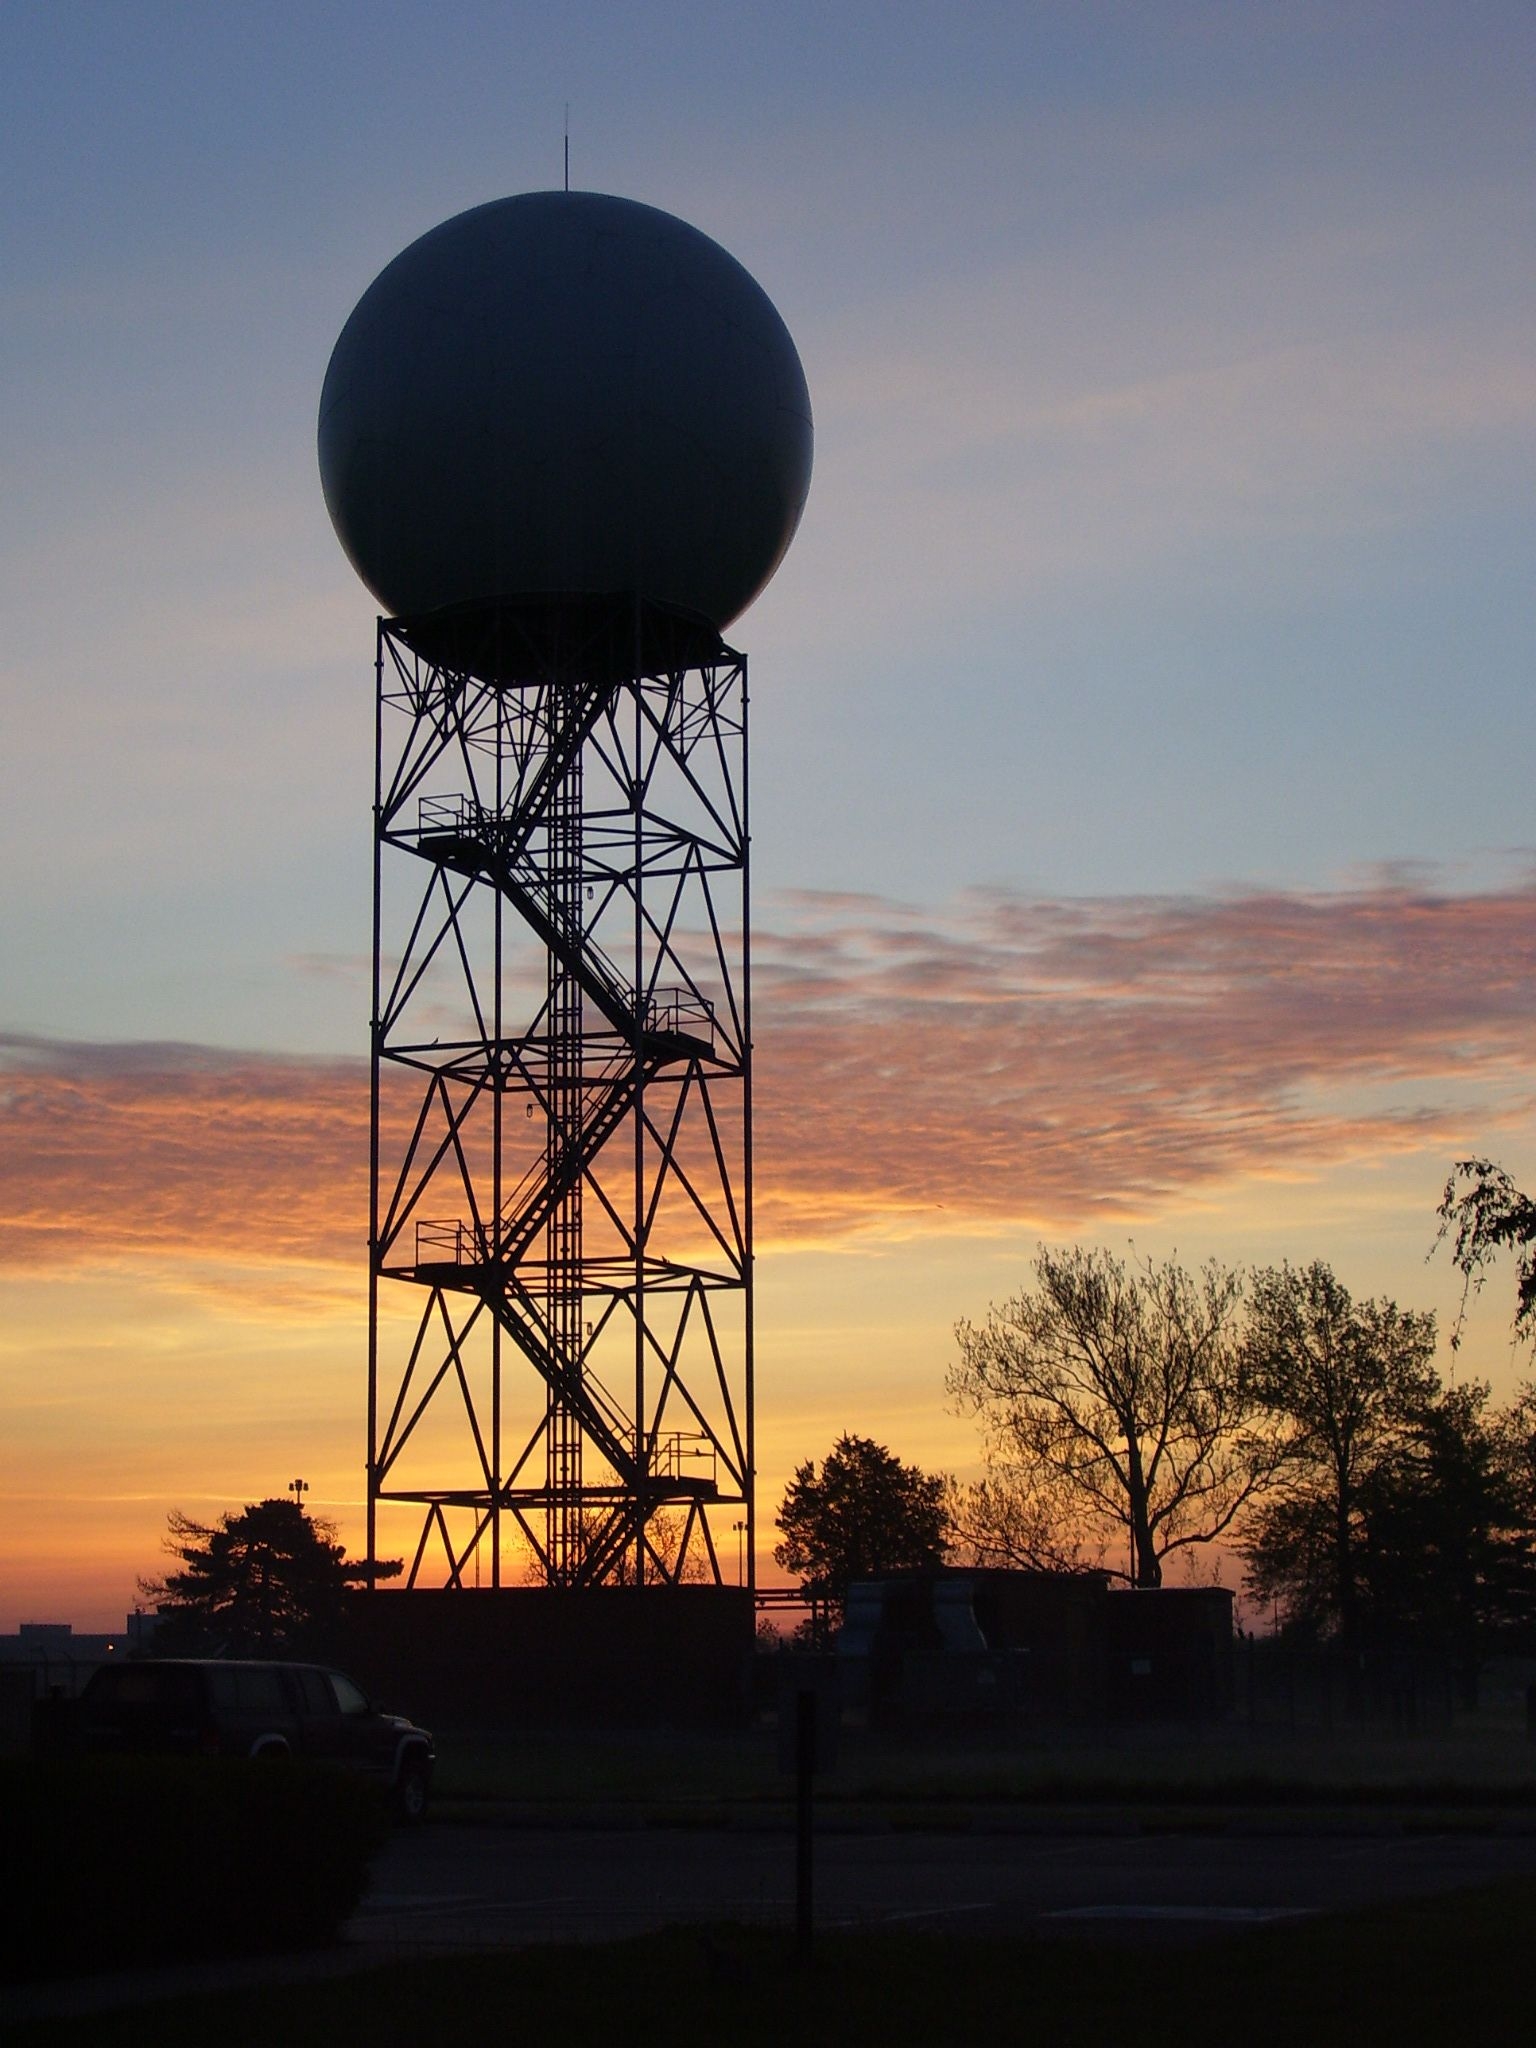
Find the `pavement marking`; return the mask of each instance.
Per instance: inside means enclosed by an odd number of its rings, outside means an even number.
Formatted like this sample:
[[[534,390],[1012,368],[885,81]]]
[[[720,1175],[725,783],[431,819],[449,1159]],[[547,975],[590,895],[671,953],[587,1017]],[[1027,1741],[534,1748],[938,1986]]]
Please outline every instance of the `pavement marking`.
[[[1099,1905],[1055,1910],[1038,1916],[1047,1920],[1133,1920],[1161,1922],[1213,1922],[1223,1924],[1257,1924],[1311,1915],[1320,1909],[1305,1906],[1157,1905]]]
[[[974,1902],[881,1914],[879,1918],[881,1924],[890,1924],[996,1910],[996,1901]]]
[[[665,1913],[683,1919],[706,1920],[723,1910],[717,1896],[674,1903],[670,1906],[595,1899],[587,1895],[549,1896],[527,1899],[476,1894],[453,1897],[402,1897],[390,1906],[356,1912],[346,1923],[346,1936],[366,1939],[379,1930],[389,1930],[398,1921],[458,1915],[485,1918],[514,1913],[531,1922],[548,1920],[552,1915],[573,1914],[579,1921],[600,1923],[638,1918],[648,1923]],[[737,1903],[734,1912],[758,1911],[764,1903],[755,1899]],[[787,1909],[793,1900],[767,1902]]]
[[[446,1894],[433,1892],[424,1894],[371,1894],[363,1901],[356,1918],[384,1912],[422,1910],[457,1907],[484,1902],[486,1894]]]

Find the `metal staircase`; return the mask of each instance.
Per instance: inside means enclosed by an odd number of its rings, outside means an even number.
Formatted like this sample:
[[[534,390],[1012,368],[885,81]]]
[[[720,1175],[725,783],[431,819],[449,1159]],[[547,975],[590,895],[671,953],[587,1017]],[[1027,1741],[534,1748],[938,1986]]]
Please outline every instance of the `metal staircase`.
[[[744,1184],[747,1038],[730,989],[730,947],[744,943],[745,829],[730,783],[707,780],[743,736],[730,692],[745,700],[739,663],[723,688],[714,671],[588,685],[544,676],[523,689],[437,670],[381,627],[380,875],[396,850],[428,875],[391,981],[380,963],[375,1024],[374,1308],[370,1321],[370,1546],[377,1510],[395,1501],[425,1508],[410,1582],[439,1542],[454,1585],[486,1556],[499,1583],[504,1524],[521,1536],[546,1581],[570,1586],[721,1572],[710,1512],[750,1507],[750,1356],[727,1356],[717,1303],[750,1287],[749,1191]],[[381,1283],[406,1282],[427,1296],[391,1402],[380,1311]],[[461,1429],[469,1477],[406,1482],[403,1471],[446,1418]],[[443,978],[460,973],[473,1035],[428,1036],[416,1019]],[[702,1217],[717,1255],[706,1262],[655,1241],[679,1188]],[[426,1075],[408,1138],[397,1137],[381,1107],[386,1082]],[[736,877],[744,894],[740,938],[716,908],[717,874]],[[632,970],[621,971],[592,928],[608,911],[607,931],[631,932]],[[391,775],[382,742],[390,705],[413,721]],[[526,999],[528,961],[543,957],[542,998],[514,1028],[507,1014]],[[543,1393],[536,1423],[511,1398],[519,1366]],[[422,796],[435,762],[464,786]],[[663,1543],[657,1516],[677,1523]],[[672,778],[664,806],[652,787]],[[544,1132],[530,1160],[528,1130]]]

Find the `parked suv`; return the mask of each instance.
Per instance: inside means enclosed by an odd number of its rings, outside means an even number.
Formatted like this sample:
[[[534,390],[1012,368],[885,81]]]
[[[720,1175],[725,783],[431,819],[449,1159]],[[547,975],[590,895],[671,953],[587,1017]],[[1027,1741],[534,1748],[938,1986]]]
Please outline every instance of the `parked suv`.
[[[165,1659],[101,1666],[87,1683],[71,1717],[69,1747],[93,1752],[128,1751],[279,1758],[291,1755],[338,1763],[367,1773],[387,1791],[400,1816],[415,1821],[425,1812],[435,1757],[431,1735],[404,1718],[375,1711],[356,1683],[338,1671],[310,1664],[223,1660]]]

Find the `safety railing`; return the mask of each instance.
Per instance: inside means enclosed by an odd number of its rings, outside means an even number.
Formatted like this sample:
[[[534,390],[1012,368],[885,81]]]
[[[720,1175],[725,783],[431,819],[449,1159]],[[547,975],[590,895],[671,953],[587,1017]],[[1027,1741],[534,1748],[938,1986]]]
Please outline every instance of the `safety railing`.
[[[416,1265],[471,1265],[485,1262],[490,1256],[489,1240],[484,1226],[459,1219],[421,1219],[416,1224]]]
[[[649,1433],[649,1469],[652,1476],[666,1480],[713,1484],[716,1477],[716,1451],[711,1439],[699,1433],[675,1431],[665,1433],[655,1432]]]

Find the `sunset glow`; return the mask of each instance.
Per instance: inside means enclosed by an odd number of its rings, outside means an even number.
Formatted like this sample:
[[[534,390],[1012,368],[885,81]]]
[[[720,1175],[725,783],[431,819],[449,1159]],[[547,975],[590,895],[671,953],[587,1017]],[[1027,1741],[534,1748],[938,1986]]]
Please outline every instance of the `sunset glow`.
[[[119,1626],[177,1508],[208,1517],[306,1478],[308,1504],[360,1544],[366,1390],[373,608],[331,535],[315,477],[315,409],[330,344],[370,278],[413,235],[484,198],[557,184],[566,99],[576,182],[671,209],[741,256],[781,310],[801,350],[817,422],[817,477],[792,554],[730,636],[750,657],[760,1570],[790,1469],[855,1430],[928,1467],[974,1471],[977,1435],[943,1400],[954,1325],[1020,1285],[1037,1238],[1253,1264],[1326,1257],[1352,1289],[1455,1316],[1461,1284],[1434,1243],[1434,1204],[1455,1157],[1487,1153],[1536,1186],[1536,857],[1530,849],[1530,477],[1536,470],[1529,8],[1410,0],[1402,8],[1020,7],[956,15],[924,1],[712,17],[667,5],[595,23],[522,6],[388,7],[389,33],[340,0],[252,36],[248,11],[57,1],[0,17],[8,304],[0,926],[0,1631],[32,1619]],[[1454,1364],[1508,1394],[1528,1373],[1495,1278]],[[410,107],[410,148],[381,147],[378,109]]]

